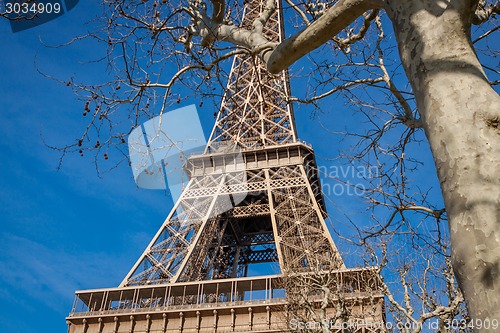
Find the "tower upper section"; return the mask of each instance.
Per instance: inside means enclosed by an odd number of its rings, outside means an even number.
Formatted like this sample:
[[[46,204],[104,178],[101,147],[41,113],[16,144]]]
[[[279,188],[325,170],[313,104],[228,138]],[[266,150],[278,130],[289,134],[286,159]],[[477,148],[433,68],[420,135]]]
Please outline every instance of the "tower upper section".
[[[297,138],[292,108],[288,100],[290,91],[289,87],[288,72],[284,71],[277,75],[268,74],[264,63],[258,57],[247,54],[239,54],[234,57],[226,91],[212,132],[206,149],[206,153],[214,152],[223,147],[236,145],[245,150],[296,142]],[[276,9],[272,14],[263,29],[263,33],[269,41],[280,42],[283,37],[282,11],[280,5],[281,1],[277,0]],[[254,22],[263,14],[267,0],[250,0],[246,3],[241,25],[245,29],[253,30]]]

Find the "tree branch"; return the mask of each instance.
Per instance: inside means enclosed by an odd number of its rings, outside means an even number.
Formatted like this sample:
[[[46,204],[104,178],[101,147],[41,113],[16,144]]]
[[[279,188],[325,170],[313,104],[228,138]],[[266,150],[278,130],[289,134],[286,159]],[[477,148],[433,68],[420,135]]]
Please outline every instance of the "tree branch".
[[[213,22],[218,24],[223,22],[223,20],[225,12],[225,0],[211,0],[212,3],[214,8],[213,10],[212,19]]]
[[[253,30],[261,35],[264,27],[267,22],[276,9],[276,1],[274,0],[267,0],[265,7],[260,15],[254,20],[253,25]]]
[[[490,19],[490,17],[494,16],[496,14],[500,14],[500,1],[497,1],[496,5],[490,4],[488,7],[485,0],[479,0],[478,3],[476,10],[473,15],[472,18],[472,23],[475,25],[479,25],[485,22]]]
[[[364,20],[362,27],[360,28],[358,32],[346,38],[344,38],[336,39],[337,42],[343,46],[347,46],[356,42],[360,40],[364,37],[370,26],[372,21],[376,18],[379,12],[379,9],[376,9],[368,13],[363,14]]]
[[[292,96],[288,100],[292,102],[297,102],[307,104],[313,103],[321,99],[331,95],[339,91],[346,89],[351,89],[355,86],[359,85],[364,84],[372,85],[384,81],[384,79],[380,77],[376,78],[370,78],[354,80],[348,82],[342,85],[334,87],[330,90],[319,95],[314,96],[310,98],[304,99]]]
[[[408,102],[394,83],[389,74],[385,65],[384,60],[381,42],[384,37],[384,33],[382,28],[382,24],[380,18],[376,17],[375,20],[377,27],[379,30],[378,41],[377,39],[376,47],[379,54],[379,66],[382,71],[383,75],[383,79],[386,83],[390,91],[398,101],[404,111],[404,116],[399,116],[398,118],[404,124],[410,128],[422,128],[423,126],[422,121],[414,117],[413,112]]]
[[[277,46],[275,50],[264,54],[263,59],[267,64],[268,70],[272,73],[277,73],[286,68],[305,55],[320,46],[326,42],[364,13],[373,9],[381,8],[383,2],[374,0],[341,0],[330,8],[316,21],[294,36],[287,39]]]
[[[296,11],[302,19],[306,26],[309,26],[311,23],[307,17],[307,16],[304,11],[301,10],[298,5],[294,4],[291,0],[285,0],[286,3],[290,5],[290,7]]]

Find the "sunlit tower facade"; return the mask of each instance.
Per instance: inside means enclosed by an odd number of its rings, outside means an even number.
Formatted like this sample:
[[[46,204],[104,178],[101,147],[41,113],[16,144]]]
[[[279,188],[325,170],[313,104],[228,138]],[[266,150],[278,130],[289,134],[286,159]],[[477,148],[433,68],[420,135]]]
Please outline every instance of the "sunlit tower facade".
[[[354,332],[380,332],[383,319],[383,295],[379,292],[377,276],[372,269],[346,268],[325,223],[326,211],[313,149],[298,140],[292,108],[288,100],[290,89],[287,71],[271,76],[258,58],[245,54],[238,54],[234,58],[225,93],[209,140],[203,154],[191,156],[184,167],[190,179],[179,199],[146,249],[118,287],[112,288],[77,291],[74,306],[67,319],[69,333],[197,332],[273,332],[294,331],[289,322],[291,317],[286,279],[293,276],[330,274],[335,282],[330,286],[349,307],[348,317],[361,323]],[[278,42],[283,38],[282,11],[278,0],[278,6],[266,25],[264,33],[268,40]],[[241,25],[249,28],[263,10],[264,0],[247,0]],[[342,325],[334,320],[332,331],[342,332]],[[334,315],[334,306],[329,311]]]

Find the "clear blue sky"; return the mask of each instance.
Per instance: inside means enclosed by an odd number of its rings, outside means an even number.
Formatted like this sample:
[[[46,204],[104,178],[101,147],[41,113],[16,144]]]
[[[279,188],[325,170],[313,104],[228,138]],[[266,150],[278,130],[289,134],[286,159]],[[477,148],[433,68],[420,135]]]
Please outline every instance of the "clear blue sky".
[[[68,156],[61,170],[57,171],[59,154],[43,145],[42,137],[50,144],[59,145],[73,141],[82,120],[83,103],[75,100],[71,90],[39,75],[35,69],[35,56],[39,68],[64,79],[73,76],[90,80],[103,74],[96,70],[89,71],[82,63],[101,51],[84,46],[62,49],[47,49],[40,43],[40,39],[53,44],[64,41],[86,30],[85,24],[95,14],[94,1],[81,1],[79,5],[66,15],[36,28],[16,33],[11,32],[8,22],[0,20],[0,74],[0,110],[2,117],[0,124],[0,306],[0,333],[66,332],[65,317],[71,309],[74,290],[116,286],[132,266],[167,215],[171,203],[163,192],[137,189],[128,166],[122,166],[101,178],[97,176],[91,156]],[[326,163],[323,158],[334,157],[337,144],[330,135],[326,141],[326,134],[307,113],[298,111],[297,115],[299,136],[314,145],[318,154],[318,164]],[[325,122],[326,127],[333,126],[350,117],[350,113],[339,105],[336,116]],[[359,199],[352,197],[337,197],[337,205],[359,204]],[[430,163],[428,153],[423,159]],[[336,209],[330,206],[330,213]]]
[[[41,138],[41,133],[48,143],[56,145],[74,140],[81,118],[82,103],[75,100],[71,90],[39,75],[34,66],[35,56],[39,67],[52,74],[66,78],[74,75],[96,77],[101,73],[82,71],[78,62],[91,58],[94,50],[83,48],[47,49],[40,43],[39,38],[55,43],[62,42],[84,30],[84,23],[90,19],[95,9],[86,0],[62,17],[36,28],[13,34],[7,21],[0,20],[0,44],[2,48],[0,55],[0,110],[2,117],[0,124],[0,305],[0,333],[66,332],[65,317],[71,309],[74,289],[116,286],[141,253],[156,228],[161,224],[169,209],[167,200],[162,192],[138,190],[134,184],[131,171],[126,166],[102,178],[97,177],[91,157],[69,156],[61,170],[57,171],[58,153],[47,148]]]

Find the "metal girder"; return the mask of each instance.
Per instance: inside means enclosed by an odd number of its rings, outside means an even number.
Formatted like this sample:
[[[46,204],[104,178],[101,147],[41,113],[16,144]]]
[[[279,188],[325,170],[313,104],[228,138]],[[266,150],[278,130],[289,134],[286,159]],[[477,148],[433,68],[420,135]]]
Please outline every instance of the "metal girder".
[[[210,279],[235,274],[235,270],[246,271],[246,265],[258,262],[278,260],[282,271],[293,270],[304,271],[319,266],[330,265],[343,268],[343,263],[324,223],[325,212],[315,165],[314,154],[311,148],[297,141],[292,108],[288,102],[289,90],[288,75],[286,71],[278,75],[269,75],[260,59],[251,55],[240,54],[235,56],[227,86],[216,121],[204,154],[189,159],[186,166],[191,179],[185,190],[155,237],[124,280],[121,286]],[[281,11],[277,10],[270,18],[264,32],[269,40],[280,41],[283,35]],[[261,0],[249,0],[241,25],[248,26],[262,12],[263,4]],[[234,150],[224,148],[238,146],[243,157],[236,162]],[[245,197],[241,202],[234,203],[234,196]],[[234,207],[226,207],[231,199]],[[233,163],[227,169],[226,163]],[[257,247],[266,245],[265,249]]]

